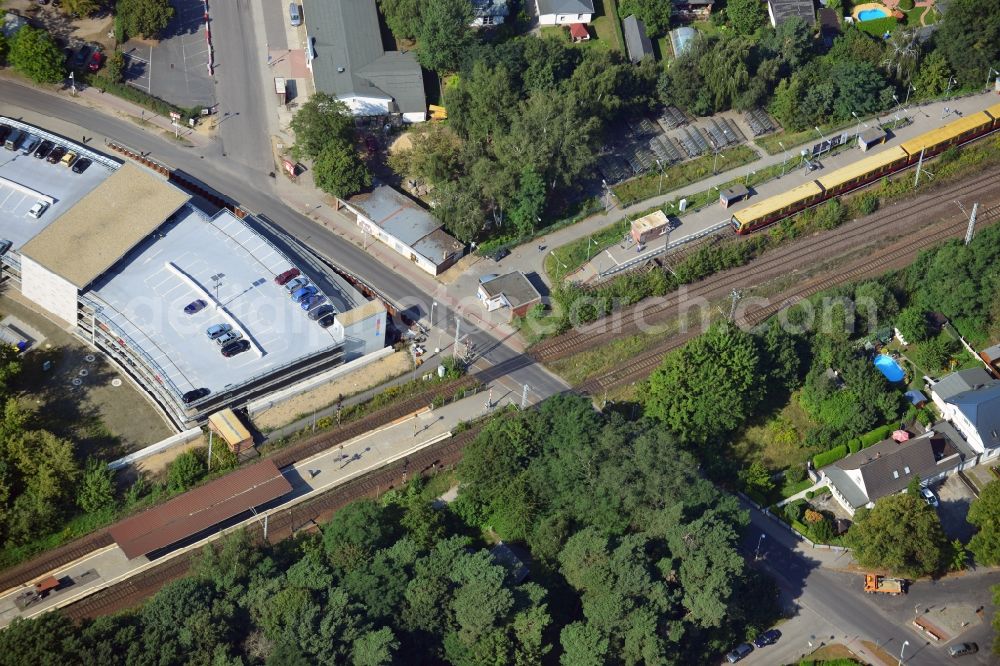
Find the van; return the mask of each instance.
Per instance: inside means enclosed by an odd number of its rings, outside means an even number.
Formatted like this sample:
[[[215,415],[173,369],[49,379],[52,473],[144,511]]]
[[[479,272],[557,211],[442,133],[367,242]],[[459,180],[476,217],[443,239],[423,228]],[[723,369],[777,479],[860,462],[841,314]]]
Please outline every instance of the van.
[[[4,145],[7,150],[13,151],[17,149],[21,142],[23,135],[23,131],[16,129],[14,129],[7,137]]]
[[[289,8],[290,24],[294,27],[300,26],[302,22],[301,17],[300,9],[298,3],[292,2],[294,3],[290,3]]]
[[[28,134],[24,139],[22,143],[22,155],[29,155],[34,152],[34,151],[41,141],[40,138],[30,134]]]

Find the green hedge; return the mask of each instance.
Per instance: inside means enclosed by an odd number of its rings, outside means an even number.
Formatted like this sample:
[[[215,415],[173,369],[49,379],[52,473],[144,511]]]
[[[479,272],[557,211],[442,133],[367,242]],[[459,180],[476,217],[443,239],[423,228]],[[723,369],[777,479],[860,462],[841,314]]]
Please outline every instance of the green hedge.
[[[847,446],[850,454],[856,453],[860,451],[862,447],[862,441],[858,438],[853,438],[847,442]]]
[[[889,437],[894,432],[895,428],[889,425],[884,425],[860,436],[861,447],[866,448]]]
[[[894,17],[888,16],[884,18],[865,21],[860,21],[856,23],[860,30],[877,37],[881,37],[887,32],[891,32],[896,27],[897,21]]]
[[[845,457],[848,452],[848,448],[846,444],[841,444],[828,451],[816,454],[813,459],[815,469],[819,469],[835,462]]]

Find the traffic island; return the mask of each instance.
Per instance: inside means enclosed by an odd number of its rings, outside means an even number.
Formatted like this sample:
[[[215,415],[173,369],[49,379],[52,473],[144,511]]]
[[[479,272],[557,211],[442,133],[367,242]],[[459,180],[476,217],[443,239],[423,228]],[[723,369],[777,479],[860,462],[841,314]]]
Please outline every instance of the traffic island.
[[[972,606],[964,604],[923,607],[919,607],[917,615],[913,621],[913,626],[927,636],[936,643],[943,643],[949,641],[970,629],[981,624],[983,620]]]

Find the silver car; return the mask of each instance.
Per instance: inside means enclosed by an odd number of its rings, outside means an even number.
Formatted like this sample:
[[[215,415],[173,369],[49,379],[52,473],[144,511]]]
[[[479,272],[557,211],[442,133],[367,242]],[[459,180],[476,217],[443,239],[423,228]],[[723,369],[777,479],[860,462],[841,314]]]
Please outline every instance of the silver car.
[[[224,334],[232,330],[232,326],[227,323],[220,323],[207,328],[206,333],[211,340],[215,340]]]

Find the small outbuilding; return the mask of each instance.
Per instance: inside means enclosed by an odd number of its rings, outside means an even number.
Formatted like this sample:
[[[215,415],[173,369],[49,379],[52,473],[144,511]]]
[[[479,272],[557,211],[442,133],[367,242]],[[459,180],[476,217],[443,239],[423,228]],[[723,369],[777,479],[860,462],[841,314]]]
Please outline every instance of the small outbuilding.
[[[725,209],[736,203],[746,199],[749,195],[749,191],[747,187],[741,184],[737,184],[720,191],[720,202]]]
[[[634,15],[630,15],[623,20],[623,32],[629,59],[633,64],[637,64],[647,57],[653,57],[654,55],[652,43],[647,34],[644,23]]]
[[[572,41],[575,43],[591,40],[590,34],[586,26],[581,23],[574,23],[569,25],[569,33]]]
[[[858,143],[862,151],[866,151],[873,147],[881,144],[885,142],[887,135],[885,131],[878,127],[873,127],[861,132],[858,137]]]
[[[515,271],[503,275],[481,280],[478,288],[477,295],[484,304],[489,313],[503,308],[509,309],[510,318],[517,317],[524,317],[531,308],[537,304],[541,303],[541,295],[526,276],[521,271]]]
[[[673,50],[674,57],[678,57],[688,50],[697,35],[697,30],[688,26],[681,26],[670,31],[669,36],[672,50]]]
[[[632,221],[630,233],[633,240],[637,243],[642,244],[666,234],[669,229],[669,219],[661,209],[654,212]]]
[[[208,417],[208,424],[211,431],[222,438],[233,453],[239,454],[253,445],[252,435],[232,409],[228,408],[212,414]]]

